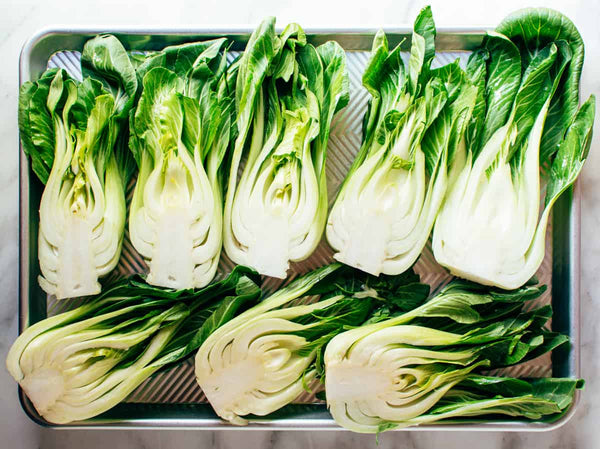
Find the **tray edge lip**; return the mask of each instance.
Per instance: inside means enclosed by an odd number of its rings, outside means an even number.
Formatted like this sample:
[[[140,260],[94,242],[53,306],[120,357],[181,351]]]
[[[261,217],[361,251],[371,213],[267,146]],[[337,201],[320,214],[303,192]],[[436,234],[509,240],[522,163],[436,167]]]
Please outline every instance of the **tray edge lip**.
[[[21,54],[27,54],[43,39],[51,35],[88,34],[120,34],[143,35],[157,34],[164,35],[228,34],[249,34],[255,29],[255,25],[249,24],[238,24],[234,25],[218,24],[194,27],[189,26],[147,27],[136,25],[127,26],[123,25],[116,26],[97,24],[84,26],[61,24],[57,23],[43,26],[34,31],[23,44]],[[412,34],[412,26],[398,25],[345,27],[341,26],[326,27],[322,26],[310,27],[302,27],[307,34],[375,34],[378,30],[382,30],[386,33],[399,33]],[[475,25],[471,26],[442,26],[436,27],[437,35],[444,34],[483,34],[494,29],[492,25]],[[275,30],[280,33],[284,28],[276,25]]]

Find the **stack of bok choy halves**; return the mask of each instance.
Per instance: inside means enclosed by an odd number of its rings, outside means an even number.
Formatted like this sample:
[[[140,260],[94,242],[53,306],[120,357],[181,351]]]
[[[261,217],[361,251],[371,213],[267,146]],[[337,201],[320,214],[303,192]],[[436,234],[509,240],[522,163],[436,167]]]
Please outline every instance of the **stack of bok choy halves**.
[[[583,381],[569,378],[518,379],[490,374],[490,370],[510,367],[567,346],[569,338],[548,328],[553,309],[537,301],[547,288],[533,278],[544,257],[547,224],[555,201],[576,181],[589,151],[596,105],[593,96],[579,107],[579,80],[583,59],[583,41],[573,24],[561,14],[545,9],[526,9],[507,17],[496,30],[487,34],[462,67],[459,60],[436,67],[436,29],[429,6],[416,17],[408,55],[403,55],[401,43],[391,49],[383,31],[376,33],[362,82],[371,97],[364,119],[362,144],[328,214],[326,159],[332,117],[350,101],[345,49],[333,40],[316,46],[297,23],[277,32],[274,17],[261,22],[240,53],[226,37],[171,46],[158,51],[128,52],[115,36],[100,35],[85,43],[81,57],[81,80],[53,67],[21,87],[19,109],[21,140],[33,172],[44,185],[39,214],[38,253],[41,289],[59,299],[87,296],[75,308],[32,324],[16,340],[7,356],[7,367],[45,421],[60,424],[92,418],[116,406],[149,377],[195,355],[195,378],[218,416],[238,426],[275,413],[305,392],[323,394],[336,423],[356,432],[373,433],[414,425],[513,419],[552,422],[566,413]],[[285,279],[291,262],[307,260],[320,243],[324,231],[337,261],[296,277],[277,290],[261,289],[261,275]],[[435,260],[458,276],[432,294],[412,268],[432,235]],[[124,238],[147,264],[147,274],[100,282],[118,263]],[[127,218],[125,189],[137,166],[137,176]],[[228,273],[218,269],[222,250],[237,265]]]

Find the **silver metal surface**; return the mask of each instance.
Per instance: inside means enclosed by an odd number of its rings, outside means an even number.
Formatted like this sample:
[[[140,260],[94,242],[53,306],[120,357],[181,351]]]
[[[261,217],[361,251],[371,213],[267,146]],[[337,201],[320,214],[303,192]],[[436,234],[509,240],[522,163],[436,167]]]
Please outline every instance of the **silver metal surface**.
[[[552,224],[549,228],[546,241],[546,256],[538,273],[539,280],[549,286],[547,291],[535,304],[553,304],[555,311],[553,329],[568,334],[572,342],[572,349],[561,351],[509,369],[497,370],[492,373],[526,377],[560,376],[579,377],[579,268],[580,188],[569,189],[555,205]],[[195,380],[192,360],[148,379],[130,395],[126,401],[103,415],[80,423],[52,427],[69,428],[93,427],[102,428],[237,428],[220,421],[212,411]],[[223,28],[207,31],[183,30],[164,30],[72,29],[43,31],[32,37],[23,48],[20,61],[20,82],[37,79],[47,67],[62,67],[75,77],[80,77],[79,52],[87,39],[101,32],[113,33],[131,50],[156,50],[168,45],[226,35],[234,42],[233,51],[242,50],[251,29]],[[332,124],[327,161],[328,193],[332,200],[360,145],[362,120],[369,97],[361,82],[375,30],[308,30],[309,41],[318,44],[332,39],[339,42],[347,51],[347,65],[350,78],[351,98],[349,105],[337,114]],[[38,206],[43,187],[31,172],[27,159],[21,150],[20,168],[20,331],[48,315],[52,315],[72,305],[71,301],[58,302],[46,296],[36,282],[39,271],[37,257]],[[338,429],[323,404],[307,393],[268,419],[258,419],[242,429]],[[441,65],[458,58],[465,63],[470,51],[481,42],[483,31],[470,29],[454,30],[439,29],[436,44],[437,55],[433,65]],[[512,421],[495,421],[487,423],[425,426],[406,430],[549,430],[564,424],[574,412],[575,404],[568,413],[553,424]],[[414,267],[424,281],[435,287],[449,280],[448,272],[435,263],[429,244]],[[130,242],[127,231],[118,268],[109,276],[122,276],[145,269],[145,264]],[[332,261],[332,251],[324,240],[312,256],[304,262],[293,264],[287,281],[305,272]],[[403,46],[407,50],[411,29],[386,29],[391,46],[405,39]],[[50,425],[39,416],[21,390],[20,397],[24,409],[33,420],[43,425]],[[265,278],[262,287],[271,290],[282,284],[281,279]],[[219,272],[224,273],[232,268],[231,262],[223,255]],[[128,202],[131,198],[133,181],[128,188]]]

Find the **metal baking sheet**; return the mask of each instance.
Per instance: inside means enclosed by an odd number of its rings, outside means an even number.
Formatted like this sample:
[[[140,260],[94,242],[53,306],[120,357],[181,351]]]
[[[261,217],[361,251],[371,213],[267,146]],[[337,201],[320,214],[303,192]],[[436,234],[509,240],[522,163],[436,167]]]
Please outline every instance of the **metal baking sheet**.
[[[535,304],[552,304],[555,310],[552,328],[570,336],[572,344],[570,349],[557,350],[552,354],[512,368],[492,372],[521,377],[541,377],[550,376],[579,377],[579,325],[580,191],[577,185],[562,196],[554,207],[553,217],[546,239],[546,256],[537,274],[540,281],[549,285],[548,290]],[[158,374],[145,381],[122,403],[100,416],[81,422],[58,426],[49,423],[40,417],[21,389],[19,395],[23,408],[30,418],[41,425],[63,428],[238,428],[223,422],[215,415],[195,380],[193,358],[170,370]],[[158,50],[168,45],[225,36],[234,42],[233,51],[242,50],[252,30],[227,27],[211,30],[123,30],[98,27],[94,29],[67,29],[42,31],[31,38],[23,47],[20,60],[20,82],[37,79],[47,67],[62,67],[75,77],[80,77],[79,52],[86,40],[99,33],[114,33],[129,50]],[[337,114],[332,123],[327,162],[328,193],[331,203],[360,145],[362,121],[369,95],[360,83],[376,29],[359,30],[307,30],[309,40],[316,45],[334,39],[346,50],[351,94],[350,104]],[[37,256],[38,208],[43,187],[30,170],[28,160],[20,151],[20,332],[30,325],[73,305],[71,300],[58,302],[44,293],[36,282],[39,272]],[[302,394],[294,403],[265,418],[259,418],[241,429],[339,429],[327,411],[325,404],[315,399],[314,394]],[[439,29],[436,41],[435,67],[459,58],[464,65],[471,50],[481,42],[484,32],[476,29]],[[564,424],[574,413],[579,394],[577,392],[574,403],[569,412],[557,422],[550,424],[507,420],[473,424],[429,425],[405,430],[550,430]],[[448,272],[435,263],[429,244],[414,267],[424,281],[435,287],[449,280]],[[144,270],[146,265],[130,243],[127,230],[121,258],[117,267],[110,276],[123,276]],[[333,260],[331,251],[324,239],[312,256],[304,262],[292,264],[288,280]],[[403,50],[408,50],[411,30],[407,28],[385,30],[392,46],[404,40]],[[284,281],[264,277],[263,288],[271,291]],[[227,273],[233,265],[223,254],[220,264],[220,273]],[[133,181],[128,190],[128,202],[133,190]]]

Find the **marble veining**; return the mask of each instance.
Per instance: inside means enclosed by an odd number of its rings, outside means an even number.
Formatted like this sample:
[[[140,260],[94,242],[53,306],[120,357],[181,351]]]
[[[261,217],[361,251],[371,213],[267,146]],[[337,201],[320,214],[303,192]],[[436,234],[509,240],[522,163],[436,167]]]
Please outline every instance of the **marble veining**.
[[[0,359],[4,359],[17,334],[18,241],[18,138],[17,127],[18,55],[25,40],[41,28],[56,26],[127,27],[180,27],[197,28],[219,25],[239,25],[256,24],[266,15],[277,15],[280,24],[295,20],[306,27],[350,27],[409,26],[422,5],[431,4],[438,27],[480,26],[485,28],[495,24],[508,13],[526,5],[518,0],[487,2],[475,0],[372,0],[367,2],[308,0],[299,3],[270,0],[231,3],[215,0],[200,1],[172,0],[167,3],[155,0],[98,0],[92,3],[73,0],[42,2],[38,0],[0,0],[0,141],[3,156],[0,169],[0,292]],[[596,321],[600,311],[597,292],[600,288],[600,241],[597,237],[600,220],[600,137],[598,120],[590,157],[580,179],[583,191],[582,210],[582,267],[581,292],[582,326],[581,335],[582,375],[587,381],[577,413],[566,425],[556,431],[543,433],[389,432],[380,436],[379,449],[462,448],[469,444],[478,449],[546,448],[563,449],[598,447],[600,406],[595,399],[600,397],[600,346],[600,328]],[[376,447],[374,437],[341,431],[314,432],[210,431],[137,430],[133,431],[56,431],[40,427],[30,421],[20,408],[16,385],[4,368],[0,370],[0,447],[4,449],[55,448],[117,449],[174,448],[255,448],[270,449],[357,448]],[[568,15],[578,27],[586,44],[586,57],[581,86],[582,99],[600,90],[600,63],[596,57],[600,52],[600,35],[597,28],[600,17],[600,3],[595,0],[545,0],[526,4],[552,6]]]

